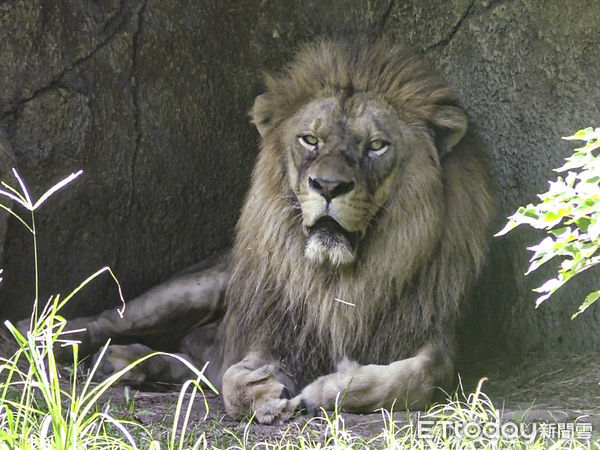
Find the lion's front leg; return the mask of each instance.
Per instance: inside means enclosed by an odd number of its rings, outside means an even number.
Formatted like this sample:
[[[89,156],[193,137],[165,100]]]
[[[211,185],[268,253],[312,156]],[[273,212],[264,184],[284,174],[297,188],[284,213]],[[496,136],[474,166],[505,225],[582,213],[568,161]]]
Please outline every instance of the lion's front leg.
[[[452,375],[453,367],[451,359],[434,345],[428,344],[419,351],[416,356],[394,362],[388,365],[368,365],[362,366],[354,362],[345,361],[340,364],[337,372],[321,377],[304,388],[297,398],[307,409],[309,413],[314,413],[320,408],[333,409],[337,400],[343,411],[358,413],[368,413],[380,408],[424,409],[430,402],[437,386],[445,385]]]
[[[256,419],[261,423],[268,424],[289,419],[299,404],[299,398],[288,400],[293,392],[293,383],[280,369],[278,363],[265,359],[258,353],[251,352],[242,361],[229,367],[223,376],[222,385],[222,393],[226,409],[229,415],[235,418],[240,418],[254,414]]]

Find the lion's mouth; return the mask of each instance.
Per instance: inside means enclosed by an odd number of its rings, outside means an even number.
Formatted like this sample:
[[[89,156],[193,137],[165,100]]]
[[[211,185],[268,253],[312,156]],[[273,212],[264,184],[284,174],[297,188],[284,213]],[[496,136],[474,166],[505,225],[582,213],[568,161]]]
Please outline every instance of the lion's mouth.
[[[352,232],[347,230],[340,224],[330,216],[323,216],[316,221],[312,226],[308,227],[308,239],[305,248],[305,256],[310,260],[318,264],[323,264],[328,263],[334,266],[342,266],[351,264],[355,259],[357,246],[360,238],[360,232]]]
[[[351,249],[355,251],[359,241],[361,233],[357,231],[352,232],[347,230],[336,221],[336,220],[329,216],[324,216],[320,218],[308,229],[310,237],[316,236],[324,246],[332,248],[340,244],[340,240],[345,240]]]

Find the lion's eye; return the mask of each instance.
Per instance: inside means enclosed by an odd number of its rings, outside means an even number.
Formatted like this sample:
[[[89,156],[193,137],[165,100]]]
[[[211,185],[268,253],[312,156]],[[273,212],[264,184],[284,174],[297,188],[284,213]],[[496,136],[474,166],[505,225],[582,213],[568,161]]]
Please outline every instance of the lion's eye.
[[[318,143],[318,138],[313,135],[309,134],[306,134],[299,137],[299,141],[301,145],[310,150],[311,150],[315,149]]]
[[[376,157],[383,155],[387,151],[389,147],[389,142],[382,139],[375,139],[371,141],[367,144],[367,149],[369,156]]]

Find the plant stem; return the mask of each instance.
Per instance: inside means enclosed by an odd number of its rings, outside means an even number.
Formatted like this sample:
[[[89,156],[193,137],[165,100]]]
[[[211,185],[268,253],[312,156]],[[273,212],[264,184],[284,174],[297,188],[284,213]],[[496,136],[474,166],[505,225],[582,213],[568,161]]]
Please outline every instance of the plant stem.
[[[34,265],[35,294],[34,299],[34,318],[36,324],[38,320],[38,313],[39,291],[39,281],[38,258],[37,235],[35,220],[35,215],[32,209],[31,214],[32,226],[31,226],[33,238]]]

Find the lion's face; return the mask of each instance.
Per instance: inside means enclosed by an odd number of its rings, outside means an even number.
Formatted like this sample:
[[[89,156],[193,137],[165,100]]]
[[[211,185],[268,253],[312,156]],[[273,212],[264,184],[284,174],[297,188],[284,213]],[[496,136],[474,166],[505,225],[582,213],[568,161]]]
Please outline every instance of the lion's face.
[[[302,226],[307,239],[304,256],[318,264],[329,263],[335,266],[351,264],[354,260],[361,240],[368,231],[370,222],[386,204],[396,177],[398,164],[404,158],[402,142],[402,122],[392,110],[378,101],[358,95],[350,98],[334,97],[314,100],[303,107],[285,125],[284,133],[287,161],[288,181],[297,199],[302,215]]]

